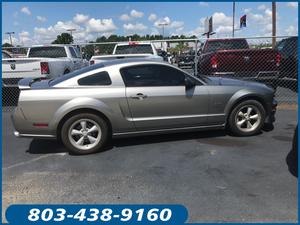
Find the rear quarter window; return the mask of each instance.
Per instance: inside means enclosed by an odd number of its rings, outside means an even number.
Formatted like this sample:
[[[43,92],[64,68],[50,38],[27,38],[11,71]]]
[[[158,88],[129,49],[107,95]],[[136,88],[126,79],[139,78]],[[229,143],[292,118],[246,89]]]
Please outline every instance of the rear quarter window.
[[[111,85],[111,80],[109,75],[108,72],[104,71],[99,73],[98,73],[87,76],[78,80],[78,84],[82,86],[96,86]]]

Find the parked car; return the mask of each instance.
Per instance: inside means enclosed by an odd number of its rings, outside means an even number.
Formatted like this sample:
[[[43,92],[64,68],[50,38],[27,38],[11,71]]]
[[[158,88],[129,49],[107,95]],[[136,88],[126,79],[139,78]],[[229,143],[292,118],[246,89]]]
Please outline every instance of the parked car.
[[[277,44],[275,49],[280,53],[281,59],[280,65],[279,68],[279,73],[280,71],[279,77],[293,80],[297,81],[298,79],[298,37],[292,37],[281,40],[278,44]]]
[[[157,51],[153,43],[147,42],[128,42],[124,43],[118,43],[114,48],[112,55],[103,55],[93,56],[90,60],[90,65],[96,64],[111,60],[129,58],[143,58],[155,60],[159,61],[163,61],[163,57],[159,56]]]
[[[6,50],[2,50],[2,59],[8,58],[12,58],[11,54],[7,51]]]
[[[16,86],[19,80],[23,78],[31,77],[36,78],[54,78],[68,73],[81,68],[88,65],[82,58],[77,48],[72,46],[64,45],[52,45],[48,46],[36,46],[29,48],[27,53],[27,57],[21,58],[2,58],[2,86],[9,87]]]
[[[71,73],[53,80],[24,79],[19,82],[20,94],[19,101],[12,117],[16,136],[21,137],[50,138],[60,138],[71,152],[79,154],[91,153],[99,150],[111,136],[115,137],[154,134],[202,129],[220,129],[229,128],[235,135],[246,136],[257,134],[262,128],[264,123],[273,124],[277,104],[274,98],[274,90],[264,84],[216,77],[209,77],[197,78],[168,63],[142,59],[125,59],[104,62]]]
[[[240,38],[235,39],[208,39],[200,50],[199,53],[198,72],[201,74],[240,78],[258,81],[263,81],[271,84],[278,79],[280,62],[280,54],[276,50],[270,49],[260,49],[250,48],[246,39]]]
[[[292,149],[288,154],[286,158],[286,163],[287,161],[288,168],[290,172],[293,176],[298,177],[298,124],[295,129],[293,138]]]
[[[279,85],[284,86],[290,88],[295,91],[298,91],[298,37],[290,37],[279,41],[275,48],[280,54],[281,58],[281,62],[279,68],[279,82],[278,80]]]
[[[157,49],[157,52],[158,56],[161,56],[165,62],[171,63],[171,54],[166,51],[161,49]]]
[[[189,50],[191,51],[183,52],[177,56],[177,61],[178,67],[183,68],[194,68],[195,64],[195,51],[191,50]]]

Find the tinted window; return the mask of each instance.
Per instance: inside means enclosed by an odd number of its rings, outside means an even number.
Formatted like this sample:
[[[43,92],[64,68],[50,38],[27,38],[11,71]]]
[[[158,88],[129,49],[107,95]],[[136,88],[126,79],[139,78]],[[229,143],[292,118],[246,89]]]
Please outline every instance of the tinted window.
[[[288,38],[290,39],[285,39],[279,42],[275,48],[277,50],[282,54],[286,55],[287,56],[293,56],[297,51],[298,47],[297,43],[297,39],[295,38]]]
[[[102,64],[97,64],[86,67],[82,68],[83,69],[76,70],[67,74],[56,78],[52,80],[50,80],[50,86],[53,86],[67,80],[82,74],[99,68],[103,68],[105,66]]]
[[[130,87],[149,86],[181,86],[185,85],[185,74],[177,69],[168,66],[154,65],[143,65],[139,66],[135,66],[123,68],[121,69],[121,73],[126,86]]]
[[[64,47],[35,47],[31,48],[29,53],[29,57],[35,57],[48,58],[52,58],[67,57],[66,52]]]
[[[81,85],[95,86],[102,85],[110,85],[111,83],[111,81],[108,73],[104,71],[96,74],[90,75],[86,77],[82,78],[78,80],[78,84]]]
[[[115,54],[153,54],[153,51],[151,45],[147,44],[134,44],[132,45],[121,45],[116,47],[116,51]]]
[[[224,50],[241,49],[248,49],[249,47],[246,41],[247,40],[243,40],[235,39],[236,40],[231,40],[213,41],[209,41],[207,44],[207,48],[204,50],[207,52],[211,52],[219,50]]]

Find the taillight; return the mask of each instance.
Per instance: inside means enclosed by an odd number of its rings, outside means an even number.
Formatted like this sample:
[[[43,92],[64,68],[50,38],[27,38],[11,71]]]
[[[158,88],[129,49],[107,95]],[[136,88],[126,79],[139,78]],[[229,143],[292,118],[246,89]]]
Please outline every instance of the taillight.
[[[41,74],[50,74],[50,71],[48,62],[41,62],[40,65],[41,70]]]
[[[94,60],[90,60],[90,65],[94,65],[95,63],[95,61]]]
[[[213,68],[217,68],[218,64],[217,56],[215,55],[211,57],[211,67]]]
[[[276,66],[280,66],[281,56],[279,53],[277,53],[276,58]]]

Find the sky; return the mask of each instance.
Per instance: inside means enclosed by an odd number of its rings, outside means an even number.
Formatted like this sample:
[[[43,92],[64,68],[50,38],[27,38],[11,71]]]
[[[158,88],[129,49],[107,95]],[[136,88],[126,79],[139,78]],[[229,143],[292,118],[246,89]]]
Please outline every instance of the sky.
[[[111,2],[56,2],[52,3],[42,2],[2,2],[2,43],[8,42],[8,36],[4,33],[14,31],[13,42],[20,45],[45,44],[50,43],[55,40],[57,35],[71,28],[77,29],[73,34],[76,43],[81,43],[89,41],[93,41],[98,37],[103,35],[108,36],[112,34],[123,35],[128,35],[137,34],[141,35],[150,34],[162,34],[162,27],[158,25],[162,23],[167,23],[164,32],[165,36],[174,35],[195,35],[200,38],[204,31],[204,21],[206,17],[213,16],[213,28],[216,33],[213,37],[231,37],[232,31],[232,3],[228,2],[118,2],[115,3]],[[236,29],[239,29],[239,18],[243,15],[247,14],[247,27],[236,31],[236,36],[241,37],[270,36],[272,30],[271,17],[272,19],[271,2],[236,2],[236,14],[235,19]],[[290,35],[298,35],[298,2],[277,2],[277,35],[283,36]]]

